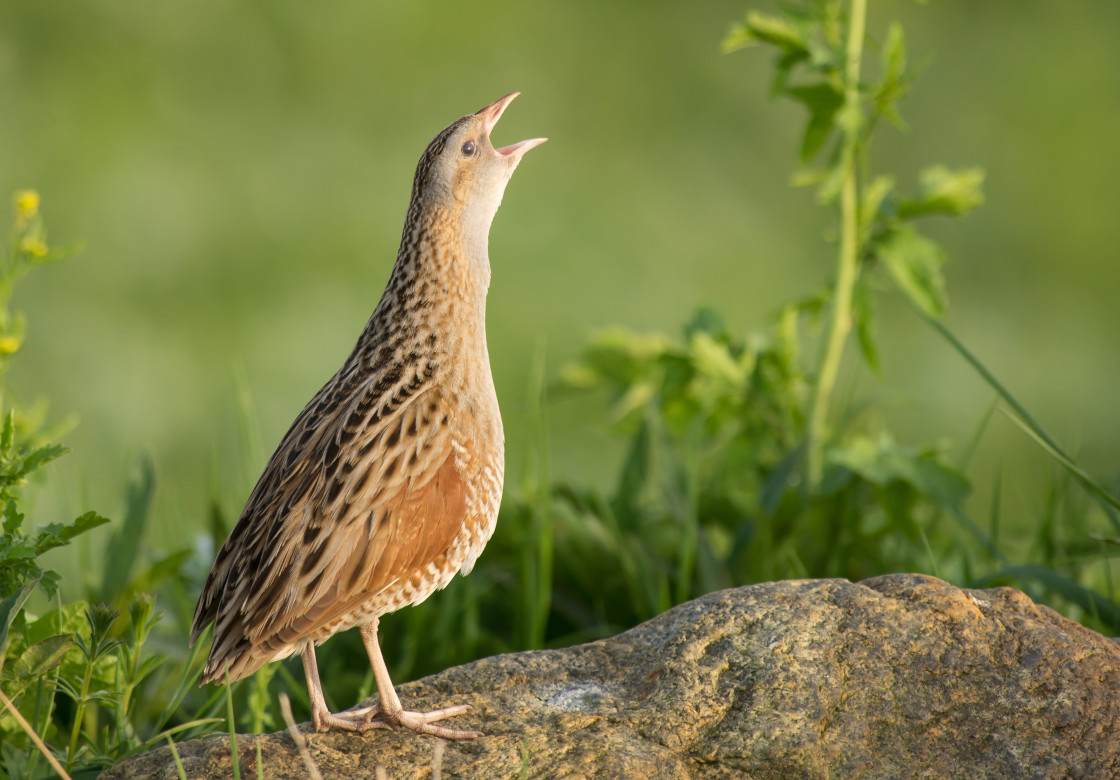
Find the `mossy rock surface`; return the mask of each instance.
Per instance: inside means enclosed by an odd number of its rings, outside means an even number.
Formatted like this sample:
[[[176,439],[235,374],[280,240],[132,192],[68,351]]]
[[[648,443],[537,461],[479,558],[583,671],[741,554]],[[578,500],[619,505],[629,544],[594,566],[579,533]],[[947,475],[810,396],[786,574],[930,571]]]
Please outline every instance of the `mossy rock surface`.
[[[472,742],[445,743],[439,761],[443,778],[500,778],[1100,778],[1120,775],[1120,646],[1009,588],[965,591],[925,575],[896,574],[854,583],[843,580],[782,581],[725,590],[688,602],[615,637],[566,649],[501,655],[451,669],[398,688],[405,707],[423,710],[465,702],[474,708],[448,725],[482,730],[487,736]],[[380,765],[391,780],[432,777],[435,739],[391,731],[317,734],[303,724],[311,755],[324,777],[373,778]],[[288,734],[282,733],[237,738],[242,775],[255,777],[256,745],[261,745],[265,778],[306,778],[308,773]],[[189,778],[232,777],[229,738],[215,736],[178,745]],[[167,747],[128,760],[101,775],[106,779],[178,778]]]

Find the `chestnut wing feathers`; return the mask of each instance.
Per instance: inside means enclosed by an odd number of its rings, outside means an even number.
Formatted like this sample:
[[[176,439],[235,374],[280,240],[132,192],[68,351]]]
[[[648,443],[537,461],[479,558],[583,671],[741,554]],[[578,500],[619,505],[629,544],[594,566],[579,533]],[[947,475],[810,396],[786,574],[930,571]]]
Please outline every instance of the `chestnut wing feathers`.
[[[233,532],[222,547],[199,601],[191,634],[192,644],[211,621],[215,622],[215,638],[204,678],[215,679],[228,661],[232,680],[249,673],[294,644],[337,622],[396,588],[406,590],[451,548],[461,528],[466,510],[466,492],[457,464],[457,454],[469,458],[469,444],[452,440],[447,400],[437,387],[423,388],[413,394],[385,393],[381,384],[366,389],[349,387],[339,374],[305,407],[268,463]]]

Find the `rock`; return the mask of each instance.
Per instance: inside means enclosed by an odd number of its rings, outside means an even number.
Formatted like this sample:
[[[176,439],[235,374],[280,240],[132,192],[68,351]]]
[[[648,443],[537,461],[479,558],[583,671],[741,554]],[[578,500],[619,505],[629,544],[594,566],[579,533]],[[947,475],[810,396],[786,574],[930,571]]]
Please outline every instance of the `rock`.
[[[889,575],[854,584],[844,580],[807,580],[761,584],[713,593],[682,605],[616,637],[562,650],[524,652],[486,658],[398,688],[405,705],[418,710],[469,702],[475,710],[454,720],[455,727],[482,729],[488,736],[476,741],[444,744],[440,760],[443,777],[496,778],[1095,778],[1120,777],[1120,647],[1010,588],[965,591],[925,575]],[[380,729],[363,735],[311,732],[303,725],[312,757],[325,777],[372,778],[380,765],[391,780],[432,777],[435,739]],[[255,777],[256,743],[262,747],[265,778],[306,778],[308,774],[289,735],[281,733],[237,739],[242,776]],[[178,745],[189,778],[231,777],[229,739],[214,736]],[[106,779],[178,778],[168,747],[126,761],[101,775]]]

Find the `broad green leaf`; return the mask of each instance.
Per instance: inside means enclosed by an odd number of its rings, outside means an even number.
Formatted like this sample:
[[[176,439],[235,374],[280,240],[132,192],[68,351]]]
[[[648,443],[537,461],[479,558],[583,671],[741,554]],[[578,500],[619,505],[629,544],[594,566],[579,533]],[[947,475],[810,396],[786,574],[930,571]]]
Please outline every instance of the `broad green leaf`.
[[[4,520],[3,525],[3,533],[9,536],[14,536],[18,535],[22,527],[24,515],[18,511],[18,507],[14,499],[10,499],[4,504],[3,513]]]
[[[27,642],[32,644],[42,641],[51,636],[63,634],[75,634],[86,629],[85,612],[89,605],[84,600],[72,603],[64,604],[61,609],[51,610],[29,624],[27,630]]]
[[[876,256],[905,295],[924,312],[933,316],[941,316],[945,312],[947,303],[941,267],[944,254],[938,245],[907,226],[889,233],[874,244],[873,249]]]
[[[910,451],[899,447],[886,437],[874,441],[862,435],[831,449],[828,454],[829,461],[857,473],[867,481],[880,486],[886,486],[897,480],[910,484],[918,493],[934,503],[947,507],[957,507],[969,493],[971,486],[965,477],[940,461],[931,453]]]
[[[50,600],[54,600],[58,592],[61,581],[61,575],[52,570],[45,570],[42,575],[39,584],[41,590]]]
[[[74,644],[74,634],[65,634],[49,637],[28,647],[19,657],[4,666],[2,677],[4,690],[14,702],[28,686],[60,664],[68,651]]]
[[[899,204],[898,215],[903,218],[910,218],[932,214],[964,215],[984,201],[982,189],[985,173],[983,169],[971,168],[952,170],[939,164],[921,171],[919,195],[915,200],[904,201]]]

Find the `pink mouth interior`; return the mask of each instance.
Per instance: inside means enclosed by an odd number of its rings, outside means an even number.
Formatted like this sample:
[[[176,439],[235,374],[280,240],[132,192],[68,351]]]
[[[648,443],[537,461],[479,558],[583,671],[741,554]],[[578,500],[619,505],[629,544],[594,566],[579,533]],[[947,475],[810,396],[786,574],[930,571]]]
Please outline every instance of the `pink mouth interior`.
[[[547,141],[547,138],[535,138],[521,141],[517,143],[494,150],[500,155],[507,156],[517,154],[521,154]]]

